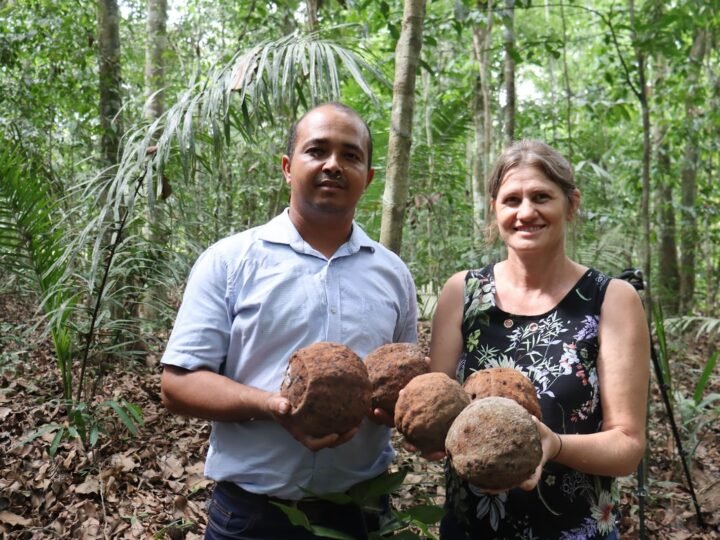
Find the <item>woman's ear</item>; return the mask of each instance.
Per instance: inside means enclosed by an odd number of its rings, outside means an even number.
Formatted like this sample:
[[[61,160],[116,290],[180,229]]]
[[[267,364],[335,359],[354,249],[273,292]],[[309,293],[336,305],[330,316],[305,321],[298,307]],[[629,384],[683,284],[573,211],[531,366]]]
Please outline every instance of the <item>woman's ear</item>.
[[[568,220],[571,220],[577,216],[579,210],[581,197],[580,191],[578,189],[574,189],[569,195],[569,199]]]

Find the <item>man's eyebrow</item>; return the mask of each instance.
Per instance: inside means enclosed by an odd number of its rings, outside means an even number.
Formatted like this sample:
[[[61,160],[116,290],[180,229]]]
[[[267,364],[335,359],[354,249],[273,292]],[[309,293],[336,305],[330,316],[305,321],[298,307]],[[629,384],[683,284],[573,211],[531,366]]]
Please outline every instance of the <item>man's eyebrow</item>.
[[[329,143],[329,139],[325,138],[314,138],[306,140],[302,147],[305,148],[315,145],[325,145]],[[363,148],[361,146],[354,143],[346,142],[340,143],[343,147],[357,151],[364,152]]]

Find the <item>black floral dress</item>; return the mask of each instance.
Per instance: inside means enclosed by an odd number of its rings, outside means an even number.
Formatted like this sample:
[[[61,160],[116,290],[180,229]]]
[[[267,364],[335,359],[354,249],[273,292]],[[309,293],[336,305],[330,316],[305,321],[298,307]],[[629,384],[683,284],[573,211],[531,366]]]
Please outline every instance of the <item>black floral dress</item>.
[[[464,341],[464,351],[456,373],[460,383],[474,371],[492,367],[513,367],[526,375],[535,385],[542,409],[543,422],[555,432],[570,434],[594,433],[601,429],[602,419],[596,361],[598,354],[598,325],[601,307],[610,277],[590,268],[554,309],[539,316],[518,316],[504,312],[496,306],[493,265],[468,272],[466,279],[462,333]],[[532,492],[515,489],[497,495],[487,494],[460,479],[447,467],[447,512],[440,535],[444,540],[471,539],[585,539],[604,538],[615,532],[616,513],[619,496],[614,478],[591,476],[551,462],[545,466],[540,482]]]

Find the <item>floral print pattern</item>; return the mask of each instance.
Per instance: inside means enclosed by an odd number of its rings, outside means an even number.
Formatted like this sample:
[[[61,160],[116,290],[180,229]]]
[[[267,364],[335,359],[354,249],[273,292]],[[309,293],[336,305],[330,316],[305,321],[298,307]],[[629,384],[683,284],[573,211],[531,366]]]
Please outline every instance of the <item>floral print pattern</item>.
[[[458,365],[457,378],[462,383],[472,372],[492,367],[510,367],[519,370],[534,383],[541,405],[544,422],[554,431],[561,433],[591,433],[599,431],[602,421],[596,361],[598,353],[598,326],[600,311],[609,277],[590,268],[559,304],[549,312],[538,316],[520,316],[504,312],[496,306],[493,266],[471,271],[466,276],[463,324],[464,351]],[[614,479],[587,475],[552,462],[547,464],[537,488],[531,492],[515,489],[499,494],[487,493],[463,481],[446,464],[448,517],[465,529],[468,538],[529,539],[564,539],[573,540],[603,538],[615,529],[619,496]],[[443,540],[455,540],[444,535]]]

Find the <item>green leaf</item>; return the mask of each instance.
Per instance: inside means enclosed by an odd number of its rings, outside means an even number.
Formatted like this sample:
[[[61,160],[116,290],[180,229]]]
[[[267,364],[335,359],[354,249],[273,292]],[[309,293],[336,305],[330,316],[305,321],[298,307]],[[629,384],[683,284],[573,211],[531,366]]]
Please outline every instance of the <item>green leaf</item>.
[[[317,526],[311,526],[311,532],[319,537],[330,538],[338,540],[354,540],[356,537],[347,534],[336,530],[325,527]]]
[[[658,347],[658,352],[659,360],[663,382],[670,391],[671,396],[673,389],[669,364],[669,358],[664,323],[664,319],[661,307],[656,304],[653,310]]]
[[[293,525],[302,527],[311,532],[312,530],[310,523],[305,513],[293,506],[290,506],[272,501],[270,503],[279,508],[289,519]]]
[[[137,427],[136,425],[127,413],[124,407],[114,400],[110,400],[103,403],[102,405],[112,408],[125,426],[132,435],[137,435],[138,433]]]
[[[445,514],[445,510],[441,506],[433,505],[424,505],[420,504],[406,509],[406,513],[413,519],[427,525],[433,524],[439,522]]]
[[[144,420],[141,407],[133,403],[123,401],[123,405],[133,418],[136,424],[140,426],[144,426]]]
[[[57,431],[48,451],[49,455],[53,458],[56,454],[58,448],[65,434],[65,427],[59,427],[61,428]]]
[[[48,433],[50,433],[62,428],[62,426],[56,423],[47,424],[33,431],[25,438],[20,441],[17,446],[19,446],[31,442],[36,439]]]
[[[99,438],[100,432],[99,426],[97,424],[93,424],[91,427],[89,438],[89,444],[91,448],[94,448]]]
[[[370,499],[389,494],[398,489],[402,484],[408,472],[406,468],[393,473],[386,473],[374,478],[358,484],[352,487],[348,493],[359,506],[364,506]]]
[[[702,373],[696,385],[693,397],[696,404],[699,404],[702,399],[705,389],[709,381],[717,361],[720,351],[716,351],[708,360],[705,365]]]

